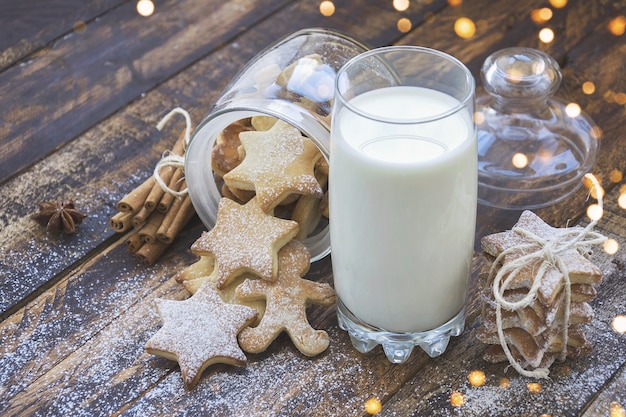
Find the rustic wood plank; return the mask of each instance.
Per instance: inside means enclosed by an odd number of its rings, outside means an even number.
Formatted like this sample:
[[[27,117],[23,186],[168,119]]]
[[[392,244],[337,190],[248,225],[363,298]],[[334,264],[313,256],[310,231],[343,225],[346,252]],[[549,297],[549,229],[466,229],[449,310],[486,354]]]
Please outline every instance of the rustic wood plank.
[[[211,367],[197,390],[185,391],[176,364],[144,353],[143,348],[145,341],[160,327],[160,321],[154,311],[153,297],[179,298],[185,295],[180,286],[170,280],[125,313],[75,351],[69,345],[66,358],[56,357],[54,351],[48,354],[53,363],[43,365],[49,369],[43,376],[27,378],[28,387],[23,391],[20,383],[7,393],[13,394],[2,409],[12,414],[33,412],[37,409],[56,414],[68,411],[68,396],[79,409],[74,412],[86,415],[96,412],[108,414],[123,410],[132,415],[154,414],[159,411],[166,414],[176,413],[172,403],[162,399],[180,396],[177,408],[181,410],[215,413],[222,412],[227,415],[277,415],[282,407],[293,410],[301,409],[306,413],[317,406],[318,400],[330,395],[327,400],[343,402],[343,398],[353,403],[355,412],[360,413],[360,405],[352,398],[353,384],[364,384],[354,377],[354,373],[369,373],[370,386],[381,372],[387,374],[387,380],[396,385],[400,376],[381,354],[373,356],[376,362],[365,368],[360,357],[347,343],[347,337],[334,326],[330,330],[333,343],[328,353],[314,359],[303,357],[282,337],[263,355],[250,355],[250,364],[244,369],[222,366]],[[145,397],[128,407],[117,408],[141,395],[143,390],[149,390]],[[333,374],[338,357],[342,360],[344,373]],[[311,374],[326,383],[310,388]],[[46,397],[34,398],[32,393],[45,389]],[[311,316],[313,325],[319,325],[314,312]]]
[[[188,0],[183,4],[168,2],[161,4],[157,13],[147,19],[137,15],[134,2],[128,2],[91,22],[83,33],[60,39],[44,53],[29,60],[23,65],[13,67],[0,74],[0,97],[4,97],[0,120],[0,182],[67,142],[204,55],[283,5],[285,1],[253,0],[234,2]],[[17,108],[11,106],[11,97],[29,97],[28,106]]]
[[[318,415],[363,415],[363,404],[371,395],[385,401],[391,397],[391,405],[384,411],[393,414],[398,402],[409,402],[397,415],[421,415],[421,410],[435,410],[451,414],[483,409],[475,405],[491,394],[500,395],[494,379],[484,390],[468,387],[464,379],[472,364],[479,363],[479,352],[471,336],[476,322],[471,320],[467,335],[453,341],[450,351],[437,361],[427,360],[423,354],[414,355],[404,368],[388,364],[380,350],[364,357],[351,348],[344,332],[338,330],[331,310],[313,311],[313,322],[329,329],[332,340],[330,352],[314,360],[302,358],[284,337],[265,354],[252,357],[248,368],[241,370],[221,366],[208,371],[197,389],[191,392],[184,391],[176,364],[143,354],[143,343],[160,325],[151,303],[155,296],[182,297],[186,294],[168,279],[175,268],[186,264],[190,258],[184,250],[202,226],[197,225],[178,244],[170,258],[149,277],[132,262],[130,268],[120,260],[111,267],[111,257],[128,260],[122,247],[114,247],[71,273],[54,287],[2,324],[0,340],[14,340],[13,335],[19,335],[19,346],[13,344],[10,352],[28,352],[22,357],[16,355],[0,356],[14,361],[5,378],[15,369],[17,373],[4,388],[23,378],[34,385],[28,388],[19,382],[4,403],[0,399],[0,409],[13,411],[85,414],[125,411],[129,414],[213,413],[254,415],[291,409],[295,414]],[[223,57],[234,57],[235,62],[220,72],[212,60],[203,60],[130,107],[125,112],[80,138],[84,146],[108,129],[141,159],[135,162],[119,153],[121,162],[97,161],[95,168],[81,163],[76,153],[60,151],[56,164],[60,164],[64,155],[74,155],[71,160],[80,163],[67,169],[78,174],[79,178],[68,178],[64,170],[47,172],[61,172],[65,182],[60,188],[84,193],[85,203],[92,196],[111,202],[122,192],[116,186],[106,185],[106,181],[145,175],[145,169],[166,146],[167,140],[151,137],[151,127],[168,106],[176,102],[189,104],[195,118],[205,112],[211,100],[201,97],[205,91],[213,98],[219,93],[207,88],[227,81],[228,73],[242,64],[258,45],[265,46],[280,29],[271,32],[272,21],[225,47]],[[25,206],[37,193],[26,190],[28,174],[35,183],[54,184],[53,180],[33,179],[43,175],[32,170],[19,182],[30,195],[10,207],[17,222],[25,222]],[[458,354],[465,358],[458,375],[443,379],[428,398],[419,397],[431,380],[439,379],[451,362],[459,363]],[[604,219],[607,232],[624,237],[623,210],[615,210]],[[570,367],[558,367],[566,382],[574,380],[572,387],[588,376],[583,370],[589,363],[577,363]],[[615,335],[608,334],[608,345],[593,353],[608,360],[607,372],[613,370],[613,359],[623,360],[623,349],[612,355],[608,349],[615,344]],[[466,409],[452,410],[446,403],[451,388],[464,390],[468,403]],[[104,296],[123,284],[114,281],[125,277],[137,279],[119,303]],[[554,402],[545,388],[539,402],[553,406],[549,411],[579,403],[569,398]],[[617,293],[603,298],[616,312],[623,306],[624,294]],[[515,379],[505,398],[524,392],[524,381]],[[608,315],[601,319],[593,334],[603,340]],[[327,265],[316,270],[320,279],[329,279]],[[96,223],[104,218],[100,207],[92,213]],[[101,172],[106,175],[102,180],[90,180],[85,173],[95,176]],[[503,367],[493,366],[487,375],[499,375]],[[59,249],[61,262],[67,265],[69,256]],[[83,308],[90,303],[75,303],[79,299],[92,300],[96,306]],[[604,383],[595,378],[588,389],[594,389]],[[411,384],[394,396],[395,391],[407,380]],[[41,403],[34,403],[38,392],[46,392]],[[610,274],[611,289],[621,275]],[[206,81],[201,74],[215,74],[215,80]],[[40,335],[51,328],[53,333],[41,341]],[[20,235],[23,225],[5,237]],[[619,269],[624,260],[622,255],[614,259]],[[411,405],[424,401],[429,403],[419,409]],[[476,306],[472,303],[470,318],[476,317]],[[101,146],[108,151],[113,148],[113,141]],[[415,398],[411,397],[416,386],[421,386]],[[132,145],[136,133],[143,139]],[[103,153],[104,160],[118,153]],[[53,334],[64,340],[58,346]],[[61,324],[49,326],[57,319],[62,320]],[[192,88],[199,85],[203,88],[193,93]],[[25,249],[30,239],[21,240]],[[297,4],[287,10],[301,10]],[[51,195],[61,194],[60,190],[52,190]],[[106,172],[117,166],[121,171]],[[536,400],[527,394],[522,399]],[[87,243],[96,252],[96,244]],[[282,14],[280,19],[293,20]],[[8,273],[17,276],[14,268]]]
[[[598,299],[610,304],[611,308],[601,310],[590,331],[596,348],[590,357],[555,366],[552,371],[560,378],[553,383],[544,383],[542,394],[531,394],[524,390],[525,378],[508,375],[512,386],[503,392],[497,385],[505,365],[484,365],[479,358],[485,347],[474,339],[476,319],[462,337],[453,340],[448,352],[440,358],[431,361],[423,353],[414,355],[406,366],[389,365],[379,348],[369,355],[358,354],[350,345],[347,337],[327,314],[313,315],[313,324],[329,329],[332,342],[328,352],[316,359],[303,358],[283,337],[263,355],[249,355],[250,363],[243,369],[220,366],[208,370],[197,389],[185,391],[175,363],[141,353],[144,342],[161,326],[152,304],[154,297],[179,298],[186,294],[170,280],[144,298],[136,297],[137,305],[128,307],[118,306],[117,312],[127,310],[74,351],[71,346],[57,356],[53,353],[45,356],[59,360],[42,365],[49,370],[7,401],[7,410],[13,413],[34,410],[33,393],[45,388],[49,394],[35,405],[52,413],[66,412],[69,397],[86,416],[96,410],[107,413],[122,411],[129,415],[166,414],[181,412],[207,412],[226,415],[274,415],[285,409],[307,415],[363,415],[363,403],[372,396],[386,400],[414,370],[420,369],[415,381],[391,398],[389,413],[399,415],[437,415],[454,412],[446,400],[453,389],[465,393],[467,404],[460,410],[466,415],[499,415],[512,404],[498,405],[498,399],[534,403],[526,415],[535,415],[542,410],[567,416],[571,406],[580,407],[584,398],[566,394],[570,388],[593,391],[599,387],[615,367],[626,361],[620,336],[606,331],[611,319],[626,308],[623,290],[615,260],[600,253],[598,262],[604,270],[610,268]],[[477,366],[488,374],[488,385],[479,388],[467,386],[466,375]],[[607,225],[622,224],[621,232],[626,233],[622,209],[607,211]],[[69,280],[89,281],[89,268]],[[94,324],[111,320],[113,314],[106,312]],[[97,264],[111,262],[104,258],[93,266],[96,274],[102,267]],[[63,308],[60,302],[48,311],[49,317],[55,317],[54,308]],[[612,235],[625,245],[625,236]],[[615,227],[601,231],[615,233]],[[435,393],[427,398],[419,397],[426,393]],[[618,262],[626,262],[622,254]],[[392,408],[401,403],[402,409]],[[24,376],[17,374],[17,382]],[[121,404],[129,404],[117,410]]]
[[[605,416],[613,417],[614,416],[619,416],[619,410],[626,410],[626,366],[623,366],[622,368],[599,394],[583,413],[581,415],[582,417]]]
[[[2,0],[0,4],[0,72],[23,58],[46,46],[58,38],[74,31],[80,32],[85,29],[84,25],[109,10],[121,4],[124,0],[95,0],[91,1],[71,0],[57,0],[53,1],[39,0],[24,0],[17,2],[9,0]]]
[[[224,86],[240,68],[259,51],[281,37],[298,29],[324,25],[363,35],[366,41],[373,43],[386,43],[398,31],[394,27],[398,14],[388,5],[366,3],[337,8],[337,13],[330,18],[324,18],[310,1],[292,4],[257,30],[224,47],[158,87],[155,91],[129,105],[122,114],[116,115],[83,134],[70,145],[61,149],[22,175],[7,182],[0,190],[0,242],[8,250],[0,254],[0,272],[9,278],[0,283],[0,312],[6,312],[20,300],[95,248],[113,234],[106,225],[117,200],[145,179],[163,151],[171,147],[173,130],[184,128],[180,121],[168,128],[168,134],[160,134],[153,128],[165,113],[175,106],[182,106],[191,112],[193,123],[198,123],[209,110]],[[75,198],[78,206],[89,216],[80,227],[80,234],[69,239],[43,239],[43,232],[28,218],[42,199]],[[360,7],[380,19],[372,28],[364,29],[358,21],[350,23],[359,26],[347,28],[345,23],[355,7]],[[422,9],[413,12],[417,20]],[[300,20],[293,20],[293,15],[302,16]],[[50,259],[55,259],[54,265],[50,266]],[[13,268],[19,264],[20,273]]]
[[[6,183],[0,190],[2,198],[2,227],[0,231],[0,240],[3,250],[0,254],[0,274],[5,278],[0,281],[0,307],[3,314],[23,298],[80,260],[114,235],[108,224],[108,220],[115,212],[115,204],[125,194],[151,174],[147,167],[154,165],[163,151],[174,142],[176,135],[158,134],[154,127],[128,115],[121,115],[109,123],[100,124],[75,142],[75,146],[65,148],[35,166],[35,169]],[[74,199],[77,208],[88,216],[78,228],[78,233],[72,236],[58,235],[46,235],[46,231],[30,218],[31,213],[36,212],[38,202],[48,200]]]
[[[164,293],[157,290],[165,283],[172,282],[171,277],[177,270],[176,265],[189,263],[196,258],[186,250],[196,237],[201,226],[197,226],[184,233],[174,245],[174,250],[167,256],[164,265],[147,268],[127,256],[123,237],[98,256],[72,271],[57,284],[2,323],[0,330],[2,349],[0,373],[0,410],[13,414],[16,406],[25,412],[39,406],[45,407],[45,403],[37,404],[41,399],[34,395],[21,400],[17,395],[18,406],[11,399],[44,375],[99,333],[113,321],[123,316],[140,300],[152,298]],[[145,330],[140,322],[132,322],[132,327],[124,326],[125,318],[114,327],[119,335],[130,338]],[[182,287],[169,285],[165,288],[175,293],[182,293],[179,297],[189,295]],[[92,361],[88,347],[84,350],[85,356],[78,361],[88,366]],[[140,314],[155,311],[144,306]],[[66,381],[72,374],[56,375]],[[102,344],[110,337],[105,335]],[[112,360],[121,360],[115,356]]]

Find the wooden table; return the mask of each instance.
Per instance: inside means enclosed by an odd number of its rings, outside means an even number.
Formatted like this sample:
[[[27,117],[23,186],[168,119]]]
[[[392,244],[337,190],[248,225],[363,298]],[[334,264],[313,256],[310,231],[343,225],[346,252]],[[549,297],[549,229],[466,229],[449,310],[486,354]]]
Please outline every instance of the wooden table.
[[[626,168],[625,100],[626,88],[626,35],[612,34],[608,27],[626,14],[626,0],[572,0],[560,9],[544,1],[492,1],[466,0],[454,7],[444,0],[412,1],[407,11],[395,11],[391,1],[335,0],[334,14],[325,18],[320,12],[320,0],[186,0],[157,2],[152,16],[139,16],[134,1],[110,0],[2,1],[0,10],[0,415],[58,415],[363,416],[368,399],[380,400],[384,416],[460,415],[467,416],[623,416],[626,405],[626,336],[612,328],[613,319],[626,313],[626,211],[617,204]],[[204,117],[228,81],[255,53],[287,34],[306,27],[333,27],[375,46],[407,44],[438,48],[463,60],[478,79],[483,59],[498,49],[518,45],[541,49],[553,55],[562,66],[564,78],[559,95],[580,104],[602,129],[601,148],[594,171],[605,189],[605,213],[596,230],[619,243],[621,249],[611,256],[598,247],[591,258],[605,273],[593,305],[596,316],[586,332],[595,349],[590,355],[551,366],[551,379],[537,381],[520,376],[503,364],[491,365],[481,360],[485,347],[474,337],[481,323],[475,280],[482,258],[477,250],[468,303],[466,332],[452,340],[445,354],[433,360],[417,348],[405,365],[390,365],[380,348],[363,355],[353,349],[346,333],[338,328],[334,308],[313,307],[308,311],[311,324],[330,333],[330,348],[317,358],[304,358],[283,334],[263,354],[249,355],[247,367],[211,366],[193,391],[185,390],[177,363],[144,353],[144,344],[162,325],[154,305],[154,298],[185,299],[190,294],[171,277],[196,260],[189,247],[206,228],[195,218],[153,266],[142,265],[126,251],[124,235],[114,233],[107,225],[119,199],[149,176],[155,164],[184,126],[179,120],[158,133],[154,125],[176,105],[188,109],[195,124]],[[87,217],[74,236],[53,237],[31,219],[40,201],[72,199]],[[535,211],[555,228],[585,222],[586,191],[582,189],[561,204]],[[477,237],[512,227],[520,213],[479,206]],[[329,257],[313,264],[307,278],[333,283]],[[476,34],[465,40],[455,34],[454,23],[462,16],[476,23]],[[474,368],[486,372],[486,383],[478,388],[468,383],[468,375]],[[534,23],[530,11],[544,7],[554,12],[550,21]],[[537,38],[541,28],[552,28],[555,39],[547,44]],[[454,391],[463,395],[464,405],[454,408],[449,398]],[[412,27],[407,33],[397,29],[401,17]],[[581,87],[589,80],[596,89],[586,94]],[[540,383],[540,393],[529,389],[530,382]],[[509,378],[509,387],[500,386],[503,377]]]

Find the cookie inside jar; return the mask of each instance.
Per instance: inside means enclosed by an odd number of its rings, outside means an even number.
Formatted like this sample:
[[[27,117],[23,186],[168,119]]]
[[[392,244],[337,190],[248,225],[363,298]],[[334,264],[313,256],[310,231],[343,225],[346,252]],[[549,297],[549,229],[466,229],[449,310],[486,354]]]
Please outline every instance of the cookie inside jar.
[[[299,231],[295,239],[307,242],[323,232],[328,225],[328,162],[314,142],[293,126],[286,122],[273,116],[259,115],[237,120],[226,127],[218,134],[211,151],[211,166],[214,176],[214,180],[221,195],[243,205],[256,196],[263,211],[274,216],[299,222]]]

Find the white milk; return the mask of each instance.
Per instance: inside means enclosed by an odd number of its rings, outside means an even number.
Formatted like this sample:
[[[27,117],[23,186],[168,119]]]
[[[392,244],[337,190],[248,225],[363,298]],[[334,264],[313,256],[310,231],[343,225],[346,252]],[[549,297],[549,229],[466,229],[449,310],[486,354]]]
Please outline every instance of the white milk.
[[[477,160],[476,139],[469,112],[464,109],[446,118],[418,126],[414,125],[383,124],[356,115],[343,107],[333,120],[330,159],[330,227],[334,284],[339,297],[346,307],[363,322],[391,332],[411,332],[431,330],[445,323],[459,312],[464,305],[474,241],[477,191]],[[408,120],[436,115],[459,104],[454,98],[437,91],[416,87],[389,87],[363,94],[350,101],[353,106],[378,117]]]

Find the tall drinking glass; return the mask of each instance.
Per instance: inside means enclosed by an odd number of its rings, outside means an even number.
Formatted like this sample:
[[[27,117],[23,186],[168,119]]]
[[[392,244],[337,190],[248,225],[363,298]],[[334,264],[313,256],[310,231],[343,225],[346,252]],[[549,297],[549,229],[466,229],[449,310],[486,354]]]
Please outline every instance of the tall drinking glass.
[[[458,60],[441,52],[421,47],[399,46],[380,48],[366,52],[348,61],[337,74],[332,118],[329,185],[330,229],[334,282],[338,297],[338,317],[341,328],[349,332],[353,345],[364,353],[381,344],[388,359],[396,364],[406,361],[415,346],[419,346],[433,358],[445,352],[450,336],[458,336],[464,329],[466,292],[474,241],[477,198],[477,145],[473,114],[475,82],[469,70]]]

